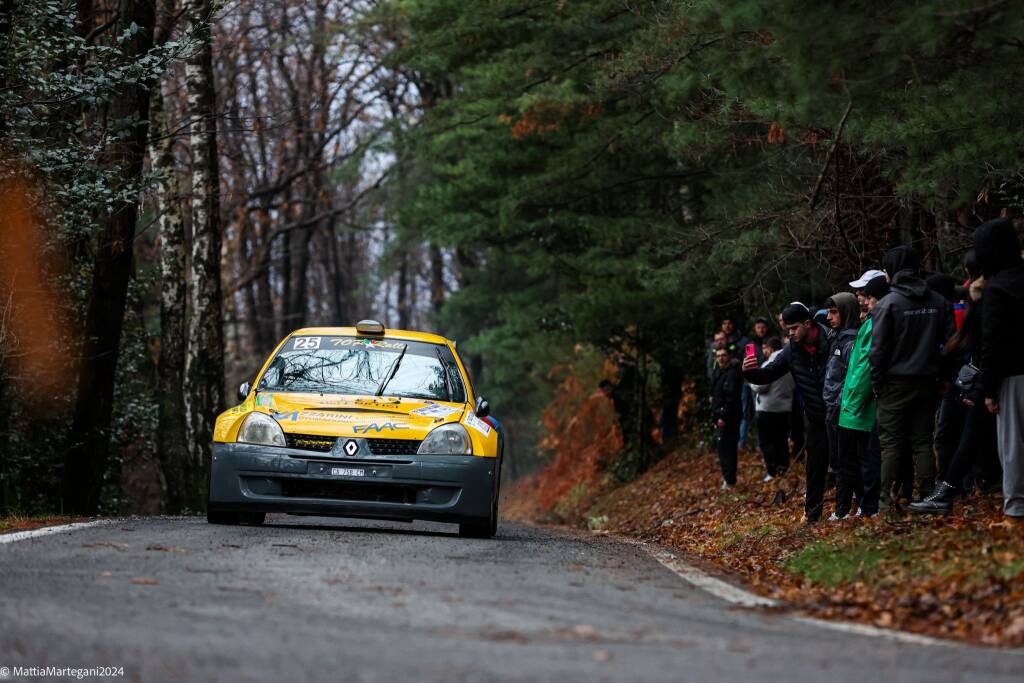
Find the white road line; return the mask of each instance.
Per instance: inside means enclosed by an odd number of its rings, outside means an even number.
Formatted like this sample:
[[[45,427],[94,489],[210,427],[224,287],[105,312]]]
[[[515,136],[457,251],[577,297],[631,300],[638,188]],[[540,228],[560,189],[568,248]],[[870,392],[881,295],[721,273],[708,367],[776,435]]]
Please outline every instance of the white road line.
[[[81,529],[110,523],[111,520],[102,519],[85,522],[81,522],[50,526],[24,531],[4,534],[0,534],[0,544],[10,543],[37,537]]]
[[[646,552],[671,571],[689,583],[725,601],[745,607],[768,607],[779,606],[783,604],[776,600],[760,596],[709,575],[701,570],[680,560],[673,554],[644,542],[622,539],[630,543],[641,546]],[[901,642],[919,645],[950,647],[966,647],[961,643],[857,623],[833,621],[810,617],[788,616],[794,621],[836,631],[872,637],[879,637]],[[1023,655],[1024,651],[1016,651]]]
[[[681,561],[674,554],[640,543],[642,547],[659,562],[689,583],[731,603],[747,607],[771,607],[779,605],[778,601],[752,593],[709,575],[698,569]]]

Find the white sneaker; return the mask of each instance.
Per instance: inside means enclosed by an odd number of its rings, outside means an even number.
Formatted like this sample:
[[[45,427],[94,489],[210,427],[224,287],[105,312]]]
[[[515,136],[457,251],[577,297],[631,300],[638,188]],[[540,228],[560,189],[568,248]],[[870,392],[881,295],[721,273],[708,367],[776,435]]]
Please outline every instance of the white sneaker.
[[[827,520],[829,522],[835,522],[843,520],[846,518],[845,516],[841,517],[837,516],[837,515],[834,511],[829,517]]]
[[[767,473],[761,481],[765,483],[773,481],[774,477]]]
[[[721,486],[721,490],[725,491],[726,490],[730,490],[734,488],[734,485],[730,485],[726,482],[723,481],[722,485]]]

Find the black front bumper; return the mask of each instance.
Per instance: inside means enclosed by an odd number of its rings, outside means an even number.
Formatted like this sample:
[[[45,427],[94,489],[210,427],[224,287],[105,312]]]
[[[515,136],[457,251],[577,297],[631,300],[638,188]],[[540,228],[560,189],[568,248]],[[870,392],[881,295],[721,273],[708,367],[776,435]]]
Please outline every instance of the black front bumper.
[[[295,449],[228,443],[214,443],[209,502],[212,511],[274,512],[315,515],[356,517],[410,521],[415,519],[455,523],[488,520],[495,491],[496,458],[473,456],[434,456],[426,455],[347,458]],[[332,468],[363,470],[363,476],[331,474]]]

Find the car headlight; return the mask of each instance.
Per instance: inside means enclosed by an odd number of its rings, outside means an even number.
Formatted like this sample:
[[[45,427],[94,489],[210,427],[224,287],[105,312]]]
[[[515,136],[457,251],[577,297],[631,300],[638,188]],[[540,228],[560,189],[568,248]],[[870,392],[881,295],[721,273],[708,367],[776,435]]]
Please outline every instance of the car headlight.
[[[286,447],[287,443],[282,428],[275,419],[263,413],[253,412],[246,417],[238,434],[237,442],[244,443]]]
[[[419,454],[468,455],[472,454],[472,445],[467,431],[461,424],[453,423],[439,426],[430,432],[422,442],[417,452]]]

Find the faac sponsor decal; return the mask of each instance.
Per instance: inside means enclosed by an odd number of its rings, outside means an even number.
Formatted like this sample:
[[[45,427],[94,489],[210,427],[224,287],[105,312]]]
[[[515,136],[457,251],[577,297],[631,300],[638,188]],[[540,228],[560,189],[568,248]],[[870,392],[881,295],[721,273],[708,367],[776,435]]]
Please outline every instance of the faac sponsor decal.
[[[363,434],[371,432],[379,433],[386,430],[389,431],[393,431],[403,429],[407,429],[406,425],[397,424],[393,422],[387,422],[385,423],[371,423],[367,425],[358,425],[353,427],[353,432],[357,434],[363,433]]]

